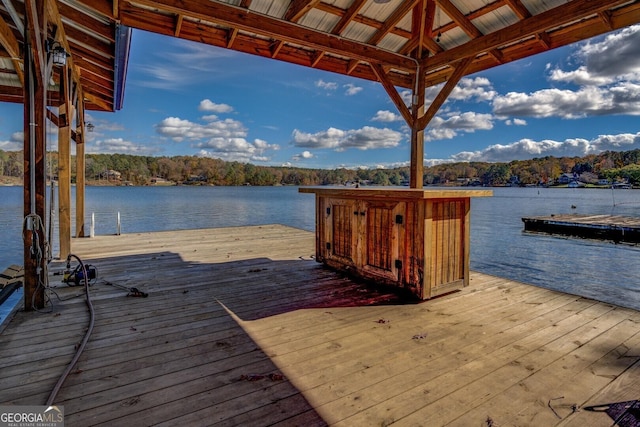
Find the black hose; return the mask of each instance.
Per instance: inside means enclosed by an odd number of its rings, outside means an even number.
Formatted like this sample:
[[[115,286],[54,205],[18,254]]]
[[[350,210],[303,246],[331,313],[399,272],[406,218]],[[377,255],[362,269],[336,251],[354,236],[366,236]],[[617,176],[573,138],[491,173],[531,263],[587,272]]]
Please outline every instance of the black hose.
[[[88,328],[82,341],[78,347],[73,358],[59,379],[52,391],[46,403],[47,407],[53,404],[56,397],[64,382],[77,362],[85,347],[93,330],[95,319],[95,315],[89,292],[89,284],[87,271],[85,265],[79,257],[73,254],[69,254],[67,258],[68,265],[72,257],[78,261],[82,269],[85,286],[86,303],[90,313],[90,319]]]

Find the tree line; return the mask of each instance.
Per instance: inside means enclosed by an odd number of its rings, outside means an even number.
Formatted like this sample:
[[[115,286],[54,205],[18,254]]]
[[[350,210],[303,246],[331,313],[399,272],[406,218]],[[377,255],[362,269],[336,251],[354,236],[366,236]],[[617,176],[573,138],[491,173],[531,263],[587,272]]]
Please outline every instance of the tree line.
[[[403,185],[409,182],[409,167],[402,167],[386,169],[316,169],[281,166],[260,166],[248,163],[229,162],[218,159],[190,156],[158,157],[117,154],[87,154],[85,174],[89,183],[129,183],[133,185],[146,185],[155,180],[184,184],[229,186],[246,185],[264,186],[279,185],[319,185],[342,184],[359,182],[374,185]],[[624,180],[634,185],[640,185],[640,149],[621,152],[610,151],[579,157],[558,157],[549,156],[527,160],[519,160],[506,163],[476,162],[445,163],[424,168],[424,185],[473,185],[496,186],[513,184],[524,185],[554,185],[562,174],[570,173],[580,177],[585,182],[607,179],[612,182]],[[24,173],[22,152],[0,151],[0,174],[5,176],[22,177]],[[58,161],[57,152],[47,153],[47,174],[55,180]],[[75,159],[72,159],[72,181],[76,181]]]

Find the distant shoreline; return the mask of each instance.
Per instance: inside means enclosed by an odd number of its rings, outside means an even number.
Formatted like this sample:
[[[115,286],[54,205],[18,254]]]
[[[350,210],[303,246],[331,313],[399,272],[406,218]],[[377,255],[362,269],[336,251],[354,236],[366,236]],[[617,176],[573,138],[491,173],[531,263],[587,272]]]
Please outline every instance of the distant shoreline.
[[[137,186],[120,182],[100,180],[86,180],[86,186],[89,187],[95,186],[96,187],[104,186],[114,187]],[[23,181],[21,178],[8,176],[0,176],[0,186],[23,186]],[[611,189],[611,186],[605,185],[588,184],[577,188],[588,189]],[[174,183],[156,183],[158,184],[137,185],[140,187],[161,187],[174,186],[179,185]],[[523,186],[520,188],[567,188],[568,184],[560,184],[562,185],[546,186]],[[470,186],[450,184],[451,185],[425,185],[425,188],[434,187],[470,187]],[[490,188],[511,187],[508,185],[503,186],[498,186],[488,187]],[[184,186],[197,186],[199,185],[180,184]],[[629,189],[640,189],[637,187],[633,187]]]

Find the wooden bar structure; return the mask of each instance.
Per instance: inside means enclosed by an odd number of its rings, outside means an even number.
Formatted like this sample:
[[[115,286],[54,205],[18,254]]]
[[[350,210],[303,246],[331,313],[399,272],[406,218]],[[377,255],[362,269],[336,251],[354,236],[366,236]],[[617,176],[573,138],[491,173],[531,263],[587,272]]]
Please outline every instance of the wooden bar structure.
[[[522,218],[525,232],[534,232],[612,241],[616,243],[629,243],[636,244],[640,243],[640,218],[611,215],[562,214],[556,215]]]
[[[518,426],[573,427],[614,425],[606,411],[587,410],[598,404],[624,409],[623,402],[637,402],[640,376],[640,312],[471,271],[468,288],[417,304],[387,290],[371,287],[313,261],[315,233],[278,225],[257,226],[100,236],[74,241],[74,251],[84,262],[95,266],[100,276],[89,289],[96,316],[95,327],[86,348],[58,393],[55,404],[64,406],[66,425],[140,426],[144,425],[346,426],[406,425],[425,426]],[[1,373],[0,405],[43,404],[70,361],[89,321],[82,288],[62,285],[59,276],[50,276],[59,298],[52,297],[53,307],[47,312],[18,312],[0,336]],[[128,297],[127,286],[149,293],[147,298]],[[64,262],[52,264],[51,274],[64,269]]]
[[[491,190],[413,189],[314,187],[301,187],[299,192],[316,194],[316,260],[332,267],[363,277],[372,279],[403,288],[420,299],[428,299],[469,285],[470,214],[470,197],[487,197],[493,194]]]

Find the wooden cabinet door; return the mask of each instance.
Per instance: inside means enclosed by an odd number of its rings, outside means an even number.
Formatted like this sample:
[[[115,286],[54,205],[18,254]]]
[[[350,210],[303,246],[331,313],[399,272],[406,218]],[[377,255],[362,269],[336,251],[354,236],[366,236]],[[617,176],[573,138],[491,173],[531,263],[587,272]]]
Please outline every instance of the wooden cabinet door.
[[[374,202],[350,199],[332,198],[326,198],[323,205],[324,213],[323,249],[324,261],[338,268],[352,267],[360,274],[371,278],[383,279],[387,282],[397,282],[401,276],[402,263],[400,259],[400,248],[404,241],[404,228],[405,203],[397,202]]]
[[[361,265],[368,273],[394,282],[400,280],[399,271],[402,267],[399,251],[404,234],[402,230],[404,225],[404,203],[394,202],[363,202],[365,215],[361,220],[360,226],[362,231],[361,248]]]
[[[326,255],[328,259],[354,266],[358,264],[357,249],[357,243],[359,227],[359,216],[358,204],[355,200],[345,199],[328,199],[326,203],[326,209],[327,215],[325,231]]]

